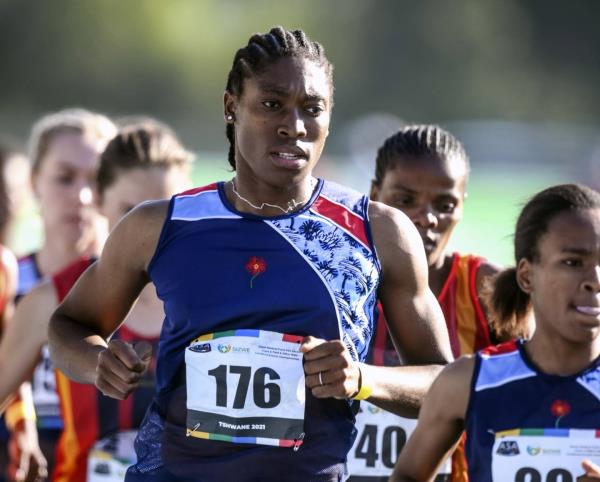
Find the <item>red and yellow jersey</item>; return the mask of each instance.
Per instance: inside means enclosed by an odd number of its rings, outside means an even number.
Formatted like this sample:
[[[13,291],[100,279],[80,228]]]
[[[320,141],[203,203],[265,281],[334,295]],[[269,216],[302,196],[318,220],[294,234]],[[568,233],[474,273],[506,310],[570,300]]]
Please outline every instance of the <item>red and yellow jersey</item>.
[[[141,423],[154,394],[155,362],[154,358],[138,389],[126,399],[121,401],[103,395],[94,385],[77,383],[69,379],[61,371],[56,371],[57,386],[60,399],[64,428],[56,447],[56,464],[51,479],[56,482],[78,482],[86,480],[88,454],[96,441],[111,434],[126,430],[137,429]],[[82,259],[52,278],[56,289],[58,300],[62,301],[77,279],[94,260]],[[153,345],[153,354],[157,353],[158,337],[147,338],[135,333],[123,325],[112,337],[132,343],[139,341],[147,341]]]
[[[477,272],[483,260],[479,257],[471,255],[461,255],[455,252],[450,273],[438,298],[441,307],[447,324],[453,355],[457,359],[460,355],[471,354],[492,344],[488,324],[478,296],[476,281]]]
[[[452,350],[455,358],[467,354],[472,354],[492,344],[488,324],[477,291],[476,279],[478,270],[484,260],[477,256],[454,253],[450,272],[438,297],[438,301],[442,309],[447,325]],[[372,353],[372,361],[375,365],[398,366],[401,362],[390,338],[384,316],[380,316],[376,329]],[[452,459],[452,482],[463,482],[468,481],[467,467],[464,449],[464,436]]]
[[[442,309],[446,322],[453,354],[455,358],[465,354],[471,354],[490,345],[491,339],[488,324],[478,296],[476,282],[477,272],[484,259],[473,255],[462,255],[455,252],[450,272],[437,299]],[[385,318],[381,311],[375,332],[375,337],[371,357],[373,364],[383,366],[396,366],[401,363],[397,353],[390,339]]]

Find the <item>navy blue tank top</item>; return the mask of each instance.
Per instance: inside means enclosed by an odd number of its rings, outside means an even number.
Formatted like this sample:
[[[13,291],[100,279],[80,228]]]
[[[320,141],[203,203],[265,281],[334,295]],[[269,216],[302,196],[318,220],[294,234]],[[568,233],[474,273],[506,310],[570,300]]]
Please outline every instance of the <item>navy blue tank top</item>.
[[[571,376],[548,375],[542,372],[530,361],[524,348],[525,341],[517,340],[485,349],[477,353],[469,405],[466,418],[466,448],[470,481],[492,481],[492,454],[496,436],[503,433],[532,435],[534,431],[538,434],[568,436],[569,429],[600,429],[600,358],[582,372]],[[496,456],[511,457],[525,450],[528,446],[520,446],[507,437],[505,442],[496,447]]]
[[[316,399],[306,390],[304,441],[299,450],[261,445],[247,445],[186,437],[186,400],[184,351],[191,341],[202,334],[241,329],[258,329],[303,336],[310,335],[328,340],[342,339],[355,361],[364,361],[372,336],[380,268],[373,245],[368,219],[368,197],[335,184],[320,180],[313,195],[304,208],[289,215],[266,218],[237,211],[226,199],[222,182],[173,196],[155,254],[149,265],[149,274],[164,305],[166,316],[160,340],[157,364],[157,395],[140,430],[136,445],[139,461],[128,473],[128,480],[187,480],[210,481],[235,480],[281,480],[284,469],[286,480],[339,480],[343,475],[346,455],[355,436],[353,423],[357,402],[332,399]]]

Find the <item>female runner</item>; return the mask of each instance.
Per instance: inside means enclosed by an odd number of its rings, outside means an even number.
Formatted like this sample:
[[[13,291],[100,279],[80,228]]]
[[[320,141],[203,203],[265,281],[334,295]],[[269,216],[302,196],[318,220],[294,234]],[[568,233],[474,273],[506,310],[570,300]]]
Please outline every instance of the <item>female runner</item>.
[[[229,160],[236,173],[231,181],[212,184],[177,195],[171,201],[148,204],[134,210],[113,231],[98,263],[88,270],[57,310],[50,323],[50,342],[55,362],[69,377],[96,385],[107,395],[124,399],[135,387],[146,365],[134,347],[107,341],[144,285],[152,280],[165,306],[166,317],[160,341],[157,366],[157,394],[136,440],[138,463],[129,470],[126,481],[191,480],[291,480],[338,481],[344,477],[345,458],[354,438],[354,399],[371,398],[376,403],[414,414],[433,377],[451,356],[441,312],[427,285],[426,260],[415,228],[403,214],[348,189],[311,176],[328,136],[333,92],[332,69],[321,46],[301,32],[274,28],[269,33],[252,35],[247,45],[236,53],[224,96],[224,112],[230,149]],[[363,365],[372,333],[376,298],[381,298],[394,339],[408,365],[391,369]],[[391,376],[403,377],[402,387],[387,382]]]
[[[31,164],[31,181],[34,194],[38,202],[43,232],[42,245],[38,250],[20,258],[18,264],[17,302],[36,285],[81,256],[95,252],[106,235],[105,221],[98,214],[93,198],[99,155],[116,131],[114,124],[104,115],[77,108],[63,110],[46,115],[34,124],[29,141],[29,156]],[[6,419],[11,431],[9,479],[18,478],[36,465],[53,467],[54,447],[62,429],[62,423],[53,368],[50,361],[47,346],[43,346],[37,358],[38,363],[31,379],[31,386],[27,382],[20,390],[21,401],[14,402],[7,410]],[[36,415],[25,402],[32,397]]]
[[[448,245],[454,230],[462,218],[470,168],[468,157],[461,142],[449,132],[435,125],[408,125],[385,140],[377,153],[375,173],[370,194],[371,199],[399,209],[409,217],[417,229],[424,245],[428,263],[429,285],[441,306],[449,333],[454,357],[472,353],[489,345],[500,337],[512,338],[520,333],[494,333],[490,331],[482,299],[488,278],[500,270],[478,255],[451,252]],[[416,425],[416,420],[401,418],[372,406],[364,404],[357,416],[358,439],[349,454],[349,471],[352,476],[370,477],[372,481],[385,481],[391,473],[403,444]],[[389,336],[384,316],[379,316],[370,359],[375,365],[396,366],[401,362]],[[468,480],[463,441],[452,457],[452,462],[444,465],[437,479],[446,480],[451,469],[453,482]]]
[[[155,121],[147,120],[141,123],[121,128],[102,153],[97,178],[97,186],[100,212],[107,217],[110,228],[114,227],[122,216],[138,204],[149,199],[165,199],[189,186],[189,155],[169,129]],[[55,449],[56,463],[51,480],[77,482],[86,479],[86,472],[88,453],[95,442],[105,437],[110,437],[114,445],[118,443],[118,431],[137,428],[152,397],[154,382],[153,371],[147,373],[142,388],[126,403],[118,403],[114,400],[103,396],[92,386],[78,384],[69,380],[60,372],[56,373],[64,426]],[[39,350],[47,341],[47,328],[50,315],[78,278],[94,262],[95,256],[84,256],[53,276],[51,280],[41,283],[22,299],[16,311],[14,319],[0,345],[0,370],[4,375],[0,381],[0,401],[11,394],[18,385],[29,376],[39,358]],[[157,298],[153,287],[148,286],[142,292],[135,306],[114,338],[131,342],[146,341],[156,345],[163,320],[162,303]]]
[[[447,367],[436,380],[425,400],[416,429],[402,452],[391,481],[429,481],[439,464],[454,446],[464,428],[467,434],[466,451],[470,481],[598,481],[600,470],[588,458],[599,464],[600,445],[597,438],[600,413],[600,193],[581,185],[561,185],[549,188],[535,195],[522,210],[518,220],[515,235],[516,268],[507,269],[497,276],[491,301],[495,325],[513,327],[527,322],[531,310],[536,324],[532,339],[514,341],[482,350],[474,356],[465,356]]]

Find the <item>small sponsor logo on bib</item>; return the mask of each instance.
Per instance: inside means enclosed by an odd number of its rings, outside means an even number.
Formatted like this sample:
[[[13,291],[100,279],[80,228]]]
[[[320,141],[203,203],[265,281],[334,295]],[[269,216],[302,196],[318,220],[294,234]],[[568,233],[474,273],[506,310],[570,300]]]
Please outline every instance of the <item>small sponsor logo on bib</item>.
[[[368,405],[367,409],[371,414],[375,414],[381,412],[381,409],[373,405]]]
[[[230,344],[219,344],[218,347],[217,346],[219,352],[224,353],[228,353],[230,352],[232,348]]]
[[[541,447],[537,446],[527,446],[527,453],[530,455],[534,456],[540,454],[541,450]]]
[[[248,354],[250,353],[250,349],[246,347],[239,347],[229,344],[219,344],[217,348],[219,352],[224,354],[229,353],[239,353]]]
[[[518,455],[520,454],[520,452],[517,441],[504,441],[499,444],[496,454],[500,455],[509,456]]]
[[[202,344],[194,345],[190,346],[190,350],[197,353],[206,353],[211,352],[211,344],[209,343],[206,343]]]

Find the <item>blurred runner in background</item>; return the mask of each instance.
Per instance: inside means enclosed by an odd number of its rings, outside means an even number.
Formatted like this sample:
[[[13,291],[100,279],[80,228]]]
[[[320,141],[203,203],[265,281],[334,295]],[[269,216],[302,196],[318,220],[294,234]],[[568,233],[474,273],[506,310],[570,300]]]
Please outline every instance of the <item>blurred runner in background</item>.
[[[15,158],[23,155],[7,144],[0,144],[0,244],[0,280],[0,340],[2,339],[7,323],[11,319],[14,308],[14,301],[17,285],[17,262],[12,252],[3,246],[6,241],[12,218],[11,200],[7,166],[13,162]],[[4,481],[8,464],[8,449],[9,433],[5,425],[4,416],[0,420],[0,481]]]
[[[497,267],[477,255],[456,253],[449,250],[449,244],[453,231],[462,218],[470,168],[469,159],[461,142],[450,133],[437,125],[408,125],[386,139],[377,152],[375,176],[372,182],[371,198],[401,210],[412,220],[422,239],[429,267],[429,286],[442,307],[454,357],[472,353],[498,339],[490,330],[482,300],[486,280],[499,271]],[[357,417],[358,438],[349,455],[349,471],[354,480],[384,481],[390,475],[401,448],[416,425],[416,420],[401,418],[364,403]],[[398,366],[401,362],[393,345],[382,313],[378,321],[370,357],[375,365]],[[452,463],[444,465],[438,480],[449,480],[448,475],[451,468],[453,482],[467,481],[467,470],[462,445],[453,456]]]
[[[19,259],[19,283],[17,291],[17,301],[41,281],[69,264],[82,255],[95,253],[106,234],[106,222],[98,215],[93,197],[99,155],[116,132],[116,128],[107,117],[82,109],[66,109],[42,117],[33,127],[29,142],[29,156],[31,163],[31,181],[38,204],[43,226],[43,243],[39,250]],[[24,400],[15,402],[8,408],[6,416],[12,432],[9,478],[22,477],[19,465],[44,464],[44,457],[52,468],[54,447],[62,428],[62,424],[54,374],[46,347],[42,347],[41,360],[33,373],[32,386],[36,420],[31,420],[33,412],[24,408]],[[36,425],[43,456],[34,448],[37,444],[31,435]],[[31,397],[26,393],[32,389],[26,384],[21,390],[25,391],[25,398]]]
[[[134,462],[132,439],[129,432],[119,436],[119,432],[137,429],[152,398],[154,387],[154,369],[147,373],[141,388],[128,400],[120,402],[103,395],[92,385],[82,385],[68,380],[61,372],[56,372],[64,426],[56,448],[56,463],[51,480],[77,482],[86,480],[87,461],[90,450],[98,440],[104,449],[101,455],[92,461],[94,465],[87,480],[119,480],[118,473],[120,469],[122,481],[127,466]],[[164,199],[189,187],[189,161],[191,156],[182,146],[169,128],[150,119],[121,128],[115,138],[109,142],[101,157],[97,177],[99,210],[107,218],[110,228],[114,227],[122,216],[138,204],[149,199]],[[0,400],[10,394],[19,383],[27,377],[38,361],[40,348],[47,342],[47,327],[50,315],[77,279],[94,260],[95,256],[83,256],[63,270],[53,275],[51,281],[42,282],[20,301],[13,324],[0,348],[0,371],[5,374],[0,383]],[[164,316],[162,304],[157,297],[153,286],[147,286],[121,328],[112,337],[129,342],[145,341],[156,345]]]

